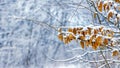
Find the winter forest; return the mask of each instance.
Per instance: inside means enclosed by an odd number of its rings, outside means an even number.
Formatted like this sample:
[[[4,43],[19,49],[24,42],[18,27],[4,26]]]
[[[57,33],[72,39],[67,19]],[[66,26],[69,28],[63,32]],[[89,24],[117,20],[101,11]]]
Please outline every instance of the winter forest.
[[[120,0],[0,0],[0,68],[120,68]]]

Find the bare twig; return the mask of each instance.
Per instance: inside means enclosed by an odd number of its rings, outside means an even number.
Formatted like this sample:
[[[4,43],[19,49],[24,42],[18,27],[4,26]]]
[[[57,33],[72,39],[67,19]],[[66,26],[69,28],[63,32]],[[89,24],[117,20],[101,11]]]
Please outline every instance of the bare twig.
[[[57,31],[58,31],[56,27],[55,29],[55,27],[44,22],[32,19],[22,17],[10,16],[12,18],[16,19],[20,19],[25,20],[32,21],[36,24],[38,25],[42,24],[50,27],[56,30]]]
[[[100,53],[101,51],[101,54],[103,57],[108,67],[109,68],[110,68],[109,64],[104,55],[101,49]]]

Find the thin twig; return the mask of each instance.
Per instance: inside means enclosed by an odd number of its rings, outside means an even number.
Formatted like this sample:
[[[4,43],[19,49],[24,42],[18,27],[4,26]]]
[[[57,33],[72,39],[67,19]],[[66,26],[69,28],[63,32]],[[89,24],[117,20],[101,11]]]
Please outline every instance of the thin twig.
[[[19,19],[25,20],[32,21],[36,24],[38,25],[43,24],[52,28],[57,31],[58,31],[56,27],[55,29],[55,27],[44,22],[39,21],[37,20],[31,19],[20,17],[14,17],[16,16],[10,18]]]
[[[70,20],[72,19],[75,14],[75,12],[76,12],[81,4],[84,0],[81,0],[78,5],[76,9],[73,13],[74,13],[71,17]]]
[[[109,64],[104,55],[101,49],[100,50],[101,54],[103,57],[108,67],[109,68],[110,68]]]
[[[93,1],[91,1],[94,8],[96,10],[94,11],[98,12],[96,6],[95,5]],[[100,15],[99,17],[98,13],[97,14],[97,16],[100,24],[101,24]]]

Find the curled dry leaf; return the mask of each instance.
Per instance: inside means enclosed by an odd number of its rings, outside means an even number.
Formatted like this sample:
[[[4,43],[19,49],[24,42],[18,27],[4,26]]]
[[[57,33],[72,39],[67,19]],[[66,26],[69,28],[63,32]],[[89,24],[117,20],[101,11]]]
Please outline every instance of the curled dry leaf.
[[[81,27],[77,28],[77,30],[82,30],[83,28],[84,27]]]
[[[88,41],[89,45],[92,45],[92,40],[91,37]]]
[[[76,32],[79,34],[81,34],[81,31],[79,30]]]
[[[67,36],[63,38],[63,42],[66,44],[68,44],[70,41],[69,37]]]
[[[69,36],[68,36],[70,40],[76,39],[75,35],[74,37],[73,34],[69,34]]]
[[[86,47],[87,46],[89,46],[89,40],[85,40]]]
[[[109,37],[113,38],[114,32],[112,30],[109,34],[108,32],[108,37]]]
[[[108,5],[108,3],[104,3],[103,6],[104,10],[106,10]]]
[[[97,47],[97,43],[93,42],[92,43],[92,47],[95,51],[96,50],[98,46]]]
[[[81,33],[84,37],[87,33],[87,31],[81,31]]]
[[[85,36],[79,36],[79,38],[77,39],[81,40],[85,40]]]
[[[96,35],[95,34],[91,36],[90,39],[92,40],[96,38]]]
[[[88,32],[88,34],[91,35],[92,28],[88,27],[87,26]]]
[[[63,41],[63,34],[61,33],[58,35],[58,39],[62,41]]]
[[[110,6],[108,4],[106,9],[107,9],[108,12],[110,10]]]
[[[99,30],[98,29],[94,29],[94,34],[98,34]]]
[[[75,28],[73,28],[73,34],[75,34],[76,36],[77,30],[76,28]]]
[[[93,16],[95,19],[97,15],[96,11]]]
[[[104,45],[108,45],[108,39],[106,38],[105,37],[103,41]]]
[[[105,36],[107,34],[105,33],[107,32],[103,31],[102,30],[101,35]]]
[[[113,12],[109,12],[107,18],[108,16],[108,21],[110,21],[110,17],[111,19],[113,16]]]
[[[99,47],[102,43],[102,36],[98,36],[96,39],[96,41],[95,41]]]
[[[84,41],[80,41],[80,44],[83,49],[84,49]]]
[[[99,1],[99,3],[97,5],[99,11],[102,12],[102,8],[103,4],[102,1]]]
[[[73,32],[73,29],[72,28],[68,28],[68,32]]]
[[[99,30],[99,32],[102,32],[103,28],[104,27],[100,27]]]
[[[114,50],[112,53],[112,56],[118,56],[119,55],[119,51],[118,50]]]

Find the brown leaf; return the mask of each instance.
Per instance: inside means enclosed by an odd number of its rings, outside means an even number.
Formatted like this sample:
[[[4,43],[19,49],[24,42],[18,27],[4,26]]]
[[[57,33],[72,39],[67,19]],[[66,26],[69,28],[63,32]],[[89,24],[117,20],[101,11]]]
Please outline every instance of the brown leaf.
[[[103,41],[104,45],[108,45],[108,39],[106,38],[105,37]]]
[[[58,39],[62,41],[63,41],[63,34],[61,33],[58,35]]]
[[[80,44],[83,49],[84,49],[84,42],[82,41],[80,41]]]
[[[85,40],[85,36],[79,36],[79,38],[77,39],[81,40]]]
[[[81,27],[77,28],[77,30],[82,30],[83,28],[84,27]]]
[[[93,16],[95,19],[97,15],[96,11]]]
[[[69,34],[69,36],[68,36],[70,40],[76,39],[74,35],[73,37],[73,34]]]
[[[68,44],[70,41],[69,37],[67,36],[68,37],[64,37],[63,40],[65,44]]]
[[[106,11],[108,4],[108,3],[107,3],[103,4],[104,11],[105,9]]]
[[[95,41],[99,47],[102,43],[102,36],[98,36],[96,39],[96,41]]]
[[[87,26],[88,32],[88,34],[91,35],[92,28],[88,27]]]
[[[102,11],[103,4],[101,0],[98,5],[98,9],[101,13]]]
[[[119,51],[117,50],[116,50],[112,52],[112,56],[118,56],[119,55]]]
[[[81,34],[81,31],[79,30],[76,32],[79,34]]]
[[[107,18],[108,16],[108,21],[110,21],[110,17],[111,19],[113,16],[113,12],[109,12]]]
[[[73,34],[75,34],[76,36],[77,30],[76,28],[75,28],[73,28]]]
[[[97,43],[93,42],[92,43],[92,48],[95,50],[97,50]]]
[[[92,40],[96,38],[96,35],[95,34],[91,36],[90,39]]]
[[[86,31],[81,31],[81,33],[84,37],[87,33]]]
[[[89,46],[89,40],[85,40],[86,47],[87,46]]]
[[[68,32],[73,32],[73,29],[72,28],[68,28]]]
[[[103,27],[101,27],[100,26],[99,31],[102,32]]]
[[[98,34],[99,30],[98,29],[94,29],[94,34]]]
[[[110,6],[108,4],[106,9],[107,9],[108,12],[110,10]]]

